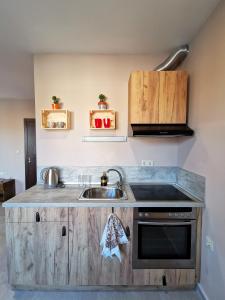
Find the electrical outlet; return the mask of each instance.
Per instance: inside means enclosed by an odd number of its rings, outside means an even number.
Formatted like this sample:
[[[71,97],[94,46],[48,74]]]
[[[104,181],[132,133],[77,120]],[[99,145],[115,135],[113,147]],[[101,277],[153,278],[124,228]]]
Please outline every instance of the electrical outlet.
[[[141,166],[154,166],[154,161],[152,160],[142,160],[141,162]]]
[[[206,236],[206,247],[210,249],[212,253],[214,250],[214,243],[212,239],[208,236]]]

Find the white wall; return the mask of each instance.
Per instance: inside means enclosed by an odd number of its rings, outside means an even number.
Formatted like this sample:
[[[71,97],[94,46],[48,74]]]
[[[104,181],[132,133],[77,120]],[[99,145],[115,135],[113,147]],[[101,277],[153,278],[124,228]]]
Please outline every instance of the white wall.
[[[27,52],[23,52],[16,50],[12,47],[4,49],[6,45],[1,41],[0,54],[0,99],[33,99],[34,97],[33,67],[33,55]]]
[[[76,165],[80,166],[97,165],[136,165],[140,163],[142,159],[151,159],[155,161],[155,165],[169,166],[173,166],[177,165],[177,143],[176,139],[166,138],[130,138],[127,143],[87,143],[81,142],[82,136],[100,134],[123,135],[127,135],[128,115],[128,83],[129,75],[132,71],[140,69],[151,70],[166,57],[154,57],[146,55],[36,55],[34,62],[35,86],[35,94],[37,129],[37,162],[38,166],[49,165],[69,166]],[[65,108],[73,112],[73,129],[65,132],[49,131],[40,129],[40,110],[46,108],[51,108],[51,95],[55,95],[61,98]],[[109,104],[111,109],[115,109],[118,113],[118,129],[115,131],[101,133],[89,130],[89,110],[93,109],[97,109],[98,96],[101,92],[107,95]]]
[[[35,117],[34,110],[34,101],[30,100],[10,99],[0,99],[0,178],[3,177],[5,178],[10,177],[16,179],[16,192],[18,193],[23,191],[25,187],[25,173],[24,150],[24,118],[31,118]]]
[[[203,224],[202,263],[201,283],[210,300],[220,300],[225,299],[225,236],[224,232],[225,226],[225,161],[224,157],[225,153],[225,37],[225,4],[223,1],[214,14],[192,44],[190,56],[184,67],[190,72],[190,111],[189,124],[197,132],[194,139],[184,141],[180,144],[178,153],[179,157],[179,166],[200,174],[206,177],[206,208],[204,213]],[[205,245],[207,234],[214,240],[214,252],[210,252]]]

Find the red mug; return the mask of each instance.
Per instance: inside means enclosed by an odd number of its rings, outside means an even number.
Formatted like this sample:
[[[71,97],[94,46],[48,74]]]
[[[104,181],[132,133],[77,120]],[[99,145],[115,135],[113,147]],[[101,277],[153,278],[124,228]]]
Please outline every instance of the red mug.
[[[102,126],[102,119],[98,118],[96,118],[95,121],[95,127],[97,128],[101,128]]]
[[[103,120],[104,128],[110,128],[111,122],[110,118],[104,118]]]

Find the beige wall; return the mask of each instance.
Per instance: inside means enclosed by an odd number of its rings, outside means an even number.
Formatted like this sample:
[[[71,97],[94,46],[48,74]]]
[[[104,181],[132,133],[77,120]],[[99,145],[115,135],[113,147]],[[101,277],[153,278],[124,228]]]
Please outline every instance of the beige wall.
[[[24,129],[23,118],[34,118],[34,101],[30,100],[8,99],[0,99],[0,177],[10,177],[16,179],[16,192],[18,193],[23,191],[25,186],[25,176],[24,153]]]
[[[190,55],[188,60],[184,67],[189,71],[191,80],[190,85],[190,125],[196,132],[195,138],[190,140],[183,141],[179,148],[179,165],[190,170],[200,174],[206,176],[206,208],[204,213],[203,226],[202,265],[201,283],[210,300],[220,300],[225,299],[225,203],[225,114],[225,3],[223,2],[203,29],[196,38],[192,45]],[[212,252],[205,246],[207,234],[214,240],[214,252]]]
[[[129,74],[133,71],[139,69],[147,69],[152,70],[156,65],[160,63],[165,56],[161,57],[121,55],[36,55],[34,62],[35,86],[36,117],[37,121],[37,163],[39,166],[48,165],[71,166],[76,165],[80,166],[99,165],[136,165],[140,163],[142,159],[151,159],[155,161],[155,165],[171,165],[173,166],[177,164],[177,143],[176,139],[166,138],[130,138],[127,143],[87,143],[81,142],[82,136],[99,134],[103,135],[107,134],[114,135],[127,135],[128,113],[128,84]],[[69,131],[52,132],[40,129],[40,113],[41,109],[51,107],[51,95],[55,95],[61,98],[65,108],[73,112],[73,129]],[[116,131],[98,132],[89,130],[89,109],[97,109],[97,102],[99,93],[103,93],[108,96],[108,100],[111,109],[115,109],[118,113],[118,128]]]

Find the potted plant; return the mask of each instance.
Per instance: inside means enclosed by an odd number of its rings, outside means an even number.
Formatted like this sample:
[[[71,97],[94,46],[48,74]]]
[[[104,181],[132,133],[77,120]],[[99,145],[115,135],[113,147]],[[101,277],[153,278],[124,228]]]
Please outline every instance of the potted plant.
[[[98,105],[99,109],[103,110],[106,109],[107,109],[107,107],[106,96],[104,94],[100,94],[99,96],[99,100]]]
[[[52,96],[52,108],[55,109],[60,109],[59,99],[60,101],[60,99],[55,96]]]

